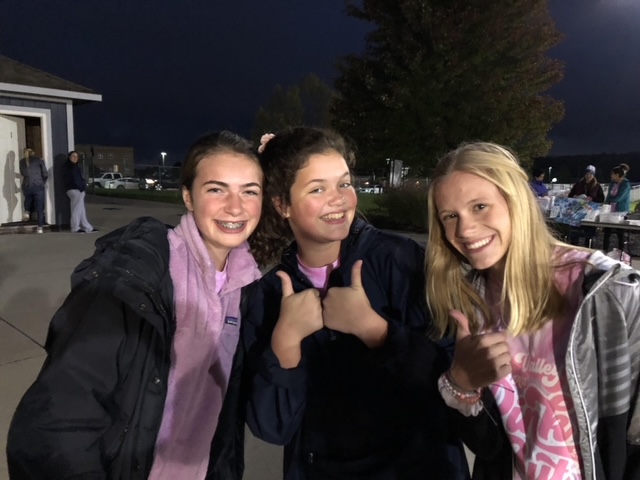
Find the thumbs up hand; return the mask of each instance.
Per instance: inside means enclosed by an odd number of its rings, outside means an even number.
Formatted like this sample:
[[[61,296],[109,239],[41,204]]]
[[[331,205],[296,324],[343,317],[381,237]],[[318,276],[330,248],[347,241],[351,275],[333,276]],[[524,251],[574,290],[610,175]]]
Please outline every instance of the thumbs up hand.
[[[334,287],[329,289],[325,298],[322,303],[323,307],[322,313],[325,327],[347,334],[352,334],[356,336],[371,348],[380,346],[385,342],[388,329],[388,323],[372,309],[361,280],[362,260],[354,262],[351,273],[351,285],[346,287]]]
[[[468,318],[461,312],[454,309],[449,312],[451,318],[457,323],[456,342],[454,357],[450,372],[451,377],[458,386],[469,391],[480,389],[492,384],[511,373],[511,358],[506,332],[496,332],[473,336],[470,331]]]
[[[300,342],[306,337],[319,330],[323,327],[322,314],[322,307],[319,293],[317,289],[308,289],[295,293],[289,275],[283,271],[279,271],[275,274],[280,278],[282,287],[282,294],[280,314],[272,335],[271,345],[283,368],[293,368],[298,365],[301,358]]]

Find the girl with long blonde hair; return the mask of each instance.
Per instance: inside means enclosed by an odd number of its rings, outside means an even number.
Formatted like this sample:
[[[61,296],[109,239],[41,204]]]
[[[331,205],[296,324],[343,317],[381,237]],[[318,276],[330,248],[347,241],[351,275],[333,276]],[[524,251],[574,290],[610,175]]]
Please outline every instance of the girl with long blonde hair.
[[[640,473],[640,412],[636,412],[638,372],[640,368],[640,274],[598,252],[575,248],[553,238],[529,186],[527,176],[513,152],[494,143],[466,143],[439,160],[429,188],[429,245],[426,262],[428,304],[441,335],[455,331],[456,348],[452,367],[440,377],[438,384],[443,399],[453,409],[462,439],[475,452],[474,479],[529,479],[636,478]]]

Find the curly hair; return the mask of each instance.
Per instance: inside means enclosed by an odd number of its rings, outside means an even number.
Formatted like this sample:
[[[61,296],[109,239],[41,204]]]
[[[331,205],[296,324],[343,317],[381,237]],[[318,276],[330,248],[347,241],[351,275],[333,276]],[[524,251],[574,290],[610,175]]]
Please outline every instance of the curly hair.
[[[355,153],[345,139],[337,133],[331,130],[307,127],[295,127],[280,132],[269,140],[260,156],[260,162],[264,175],[264,188],[263,205],[261,221],[249,241],[256,261],[263,266],[277,262],[286,248],[294,238],[293,233],[287,220],[282,217],[274,206],[274,200],[280,201],[282,205],[290,205],[290,192],[298,171],[306,166],[310,156],[334,151],[343,157],[351,170],[355,164]]]

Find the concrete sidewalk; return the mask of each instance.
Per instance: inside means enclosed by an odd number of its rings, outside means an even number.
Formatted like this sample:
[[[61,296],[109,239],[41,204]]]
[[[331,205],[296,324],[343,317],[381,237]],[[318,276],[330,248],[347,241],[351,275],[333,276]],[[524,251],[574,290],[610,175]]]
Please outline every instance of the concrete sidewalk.
[[[15,407],[26,390],[35,379],[45,358],[44,344],[50,319],[70,291],[70,274],[79,262],[93,253],[95,240],[100,236],[141,216],[152,216],[172,225],[177,224],[185,207],[154,202],[110,200],[99,197],[88,197],[87,212],[89,220],[99,232],[91,234],[76,234],[68,232],[47,232],[43,234],[18,234],[0,235],[0,480],[8,479],[5,453],[7,432]],[[269,445],[248,435],[246,455],[246,473],[244,478],[248,480],[278,480],[282,479],[281,448]]]

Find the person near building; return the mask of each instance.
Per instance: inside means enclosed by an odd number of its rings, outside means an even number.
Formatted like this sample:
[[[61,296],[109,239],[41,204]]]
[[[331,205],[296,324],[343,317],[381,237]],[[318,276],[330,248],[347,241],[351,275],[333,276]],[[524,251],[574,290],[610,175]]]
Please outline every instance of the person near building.
[[[36,156],[33,149],[26,147],[23,151],[24,156],[19,162],[19,170],[23,178],[22,185],[22,189],[24,197],[24,215],[23,220],[28,221],[31,217],[31,213],[35,211],[37,216],[37,222],[36,233],[43,233],[44,219],[45,191],[45,187],[48,176],[48,172],[43,159]]]
[[[70,229],[72,233],[86,233],[98,231],[89,223],[86,215],[85,200],[85,193],[87,184],[79,164],[79,154],[76,150],[69,152],[67,160],[63,166],[63,182],[66,193],[70,200]]]

